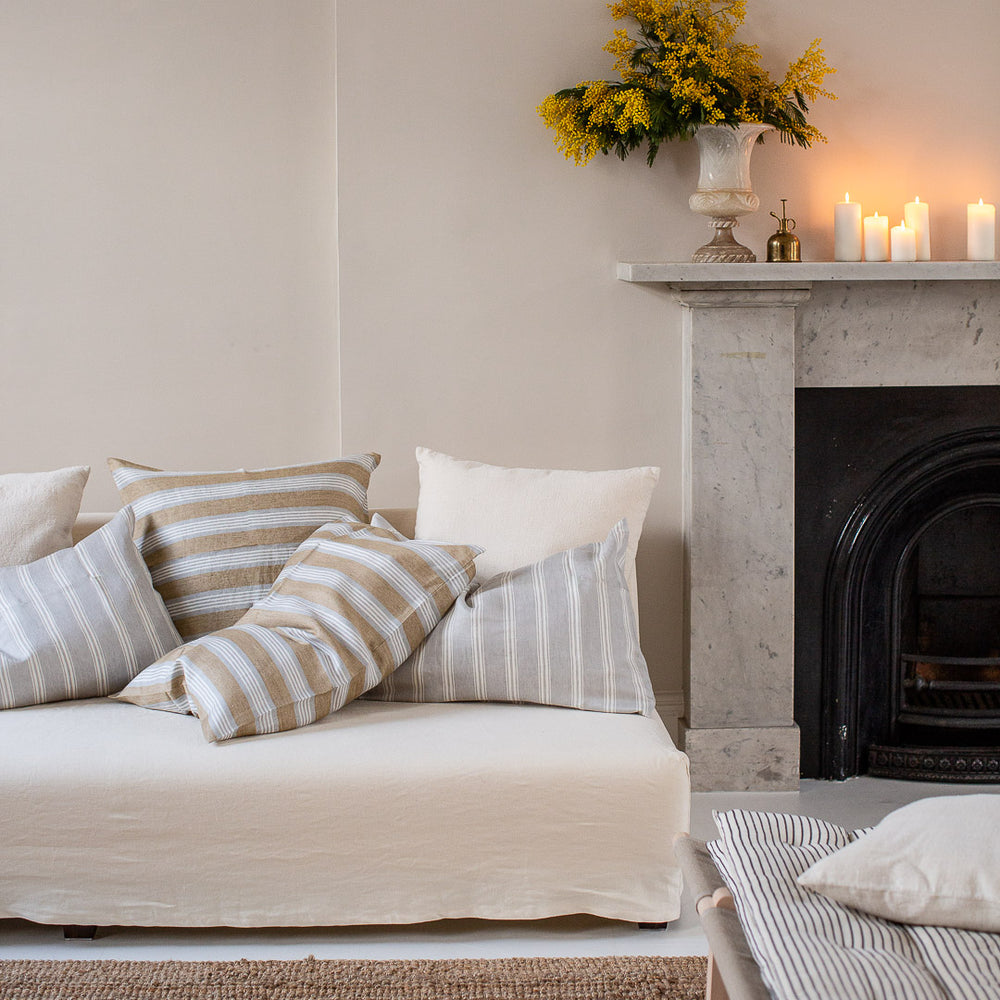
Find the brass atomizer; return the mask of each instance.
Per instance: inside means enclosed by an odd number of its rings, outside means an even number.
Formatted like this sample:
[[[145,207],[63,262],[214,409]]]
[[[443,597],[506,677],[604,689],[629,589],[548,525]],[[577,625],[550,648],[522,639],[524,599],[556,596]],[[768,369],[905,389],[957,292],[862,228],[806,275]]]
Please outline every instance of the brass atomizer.
[[[779,230],[768,239],[767,246],[767,254],[766,258],[768,262],[797,262],[801,260],[801,252],[800,241],[791,231],[795,226],[795,220],[786,218],[786,199],[781,199],[782,207],[782,214],[780,218],[773,212],[768,213],[779,221]]]

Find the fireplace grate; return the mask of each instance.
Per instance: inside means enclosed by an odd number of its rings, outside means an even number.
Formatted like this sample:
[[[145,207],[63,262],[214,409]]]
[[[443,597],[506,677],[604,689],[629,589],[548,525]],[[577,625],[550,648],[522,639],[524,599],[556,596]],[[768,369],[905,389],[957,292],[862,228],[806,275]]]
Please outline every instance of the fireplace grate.
[[[1000,728],[1000,657],[974,658],[902,654],[903,670],[903,705],[898,721],[924,725],[970,728]]]

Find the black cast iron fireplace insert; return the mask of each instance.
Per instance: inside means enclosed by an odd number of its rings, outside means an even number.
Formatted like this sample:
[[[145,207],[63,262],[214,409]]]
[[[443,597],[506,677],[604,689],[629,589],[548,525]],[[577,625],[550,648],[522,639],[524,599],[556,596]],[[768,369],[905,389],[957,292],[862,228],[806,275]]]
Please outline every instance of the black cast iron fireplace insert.
[[[796,716],[803,733],[803,775],[842,779],[859,773],[947,781],[1000,781],[1000,386],[798,390],[797,396],[796,485]]]

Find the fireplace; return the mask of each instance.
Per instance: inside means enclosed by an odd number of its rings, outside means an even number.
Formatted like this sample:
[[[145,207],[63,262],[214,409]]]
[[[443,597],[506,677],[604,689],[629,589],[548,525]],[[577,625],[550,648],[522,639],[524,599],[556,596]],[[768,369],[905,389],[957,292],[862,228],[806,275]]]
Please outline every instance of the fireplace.
[[[796,396],[796,716],[803,733],[803,774],[840,779],[864,772],[883,776],[951,781],[1000,780],[1000,386],[798,389]]]
[[[901,729],[919,707],[925,723],[928,668],[900,666],[892,719],[888,706],[875,709],[858,692],[857,671],[832,679],[823,655],[823,602],[803,612],[793,512],[800,448],[795,425],[797,392],[804,389],[969,387],[994,391],[1000,382],[1000,262],[809,262],[722,265],[619,262],[619,279],[667,288],[679,304],[680,378],[684,393],[684,451],[680,470],[685,577],[684,715],[680,729],[681,744],[691,761],[692,787],[698,790],[794,790],[801,776],[853,774],[867,767],[867,747]],[[843,531],[856,529],[866,546],[882,538],[865,532],[883,511],[876,503],[864,517],[848,522],[865,485],[843,499],[828,496],[813,507],[815,534],[834,534],[826,553],[805,561],[813,574],[804,586],[822,592],[832,549]],[[897,640],[887,639],[882,623],[860,614],[844,619],[863,639],[876,623],[880,642],[901,647],[913,624],[913,601],[922,607],[926,639],[931,606],[949,595],[911,590],[922,564],[904,564],[897,559],[899,601],[905,608]],[[869,416],[874,427],[892,428],[854,456],[862,465],[887,445],[913,445],[887,458],[880,468],[889,469],[920,443],[908,436],[935,407],[918,407],[909,421],[878,404]],[[971,431],[991,421],[1000,426],[1000,405],[992,396],[972,421],[939,424],[928,440]],[[975,532],[978,526],[958,527],[943,513],[922,523],[924,576],[928,573],[936,529]],[[942,685],[968,683],[968,676],[948,662],[935,664],[936,697],[945,693]],[[991,657],[988,640],[974,654],[958,651],[977,671]],[[932,654],[918,643],[901,651],[924,658],[900,663],[924,664]],[[966,506],[982,508],[970,517],[990,519],[992,503],[971,500]],[[826,696],[837,703],[830,718],[819,715]],[[897,711],[900,689],[908,692],[907,712]],[[820,636],[812,648],[802,648],[802,635]]]

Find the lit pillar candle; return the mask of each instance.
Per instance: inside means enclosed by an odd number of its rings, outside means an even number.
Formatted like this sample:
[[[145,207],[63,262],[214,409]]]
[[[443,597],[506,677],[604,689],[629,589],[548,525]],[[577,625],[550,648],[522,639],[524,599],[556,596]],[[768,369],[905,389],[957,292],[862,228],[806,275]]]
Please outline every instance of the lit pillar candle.
[[[903,262],[911,262],[917,259],[916,232],[901,222],[899,226],[893,227],[890,234],[891,244],[890,256],[892,261]]]
[[[887,217],[880,217],[876,211],[873,216],[865,217],[863,221],[864,237],[864,253],[866,261],[885,261],[889,259],[889,230]]]
[[[981,197],[978,204],[967,204],[967,260],[995,260],[995,206],[991,204],[984,204]]]
[[[834,234],[835,244],[834,259],[838,261],[862,261],[863,238],[862,233],[862,205],[850,201],[849,194],[845,193],[844,202],[835,204]]]
[[[930,243],[929,210],[928,204],[920,202],[919,197],[915,197],[914,201],[904,204],[904,225],[914,231],[916,243],[916,260],[927,261],[931,260]]]

